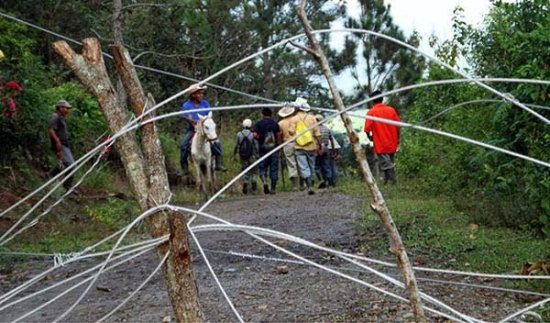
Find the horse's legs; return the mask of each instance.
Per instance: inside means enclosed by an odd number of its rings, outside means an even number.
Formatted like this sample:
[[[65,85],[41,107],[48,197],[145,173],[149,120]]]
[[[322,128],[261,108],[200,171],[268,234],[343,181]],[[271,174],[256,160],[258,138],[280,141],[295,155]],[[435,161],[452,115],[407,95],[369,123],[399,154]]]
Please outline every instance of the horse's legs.
[[[207,186],[208,184],[208,188],[207,188],[210,195],[210,196],[214,195],[216,191],[215,183],[215,174],[214,167],[212,162],[212,158],[211,157],[211,162],[208,163],[207,171],[206,172],[206,176],[208,181]]]
[[[204,177],[201,170],[201,166],[199,161],[195,160],[193,160],[196,170],[196,185],[197,189],[203,191],[204,193]]]

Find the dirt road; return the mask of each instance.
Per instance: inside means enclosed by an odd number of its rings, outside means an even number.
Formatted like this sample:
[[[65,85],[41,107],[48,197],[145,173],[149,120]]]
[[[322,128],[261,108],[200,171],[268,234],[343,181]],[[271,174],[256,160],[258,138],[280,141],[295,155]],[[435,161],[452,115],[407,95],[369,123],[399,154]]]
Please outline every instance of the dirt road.
[[[313,321],[411,321],[413,317],[405,303],[383,295],[357,283],[336,276],[311,266],[291,261],[290,257],[259,242],[244,233],[230,232],[204,232],[196,234],[221,282],[244,321],[259,322]],[[259,226],[284,232],[306,239],[317,244],[353,253],[361,252],[361,246],[373,239],[386,239],[383,233],[367,237],[362,234],[358,226],[360,201],[346,195],[325,191],[309,197],[304,192],[270,195],[254,195],[215,203],[206,211],[235,223]],[[156,266],[157,260],[150,253],[104,274],[90,293],[65,320],[74,322],[95,321],[113,308],[142,282]],[[536,296],[520,296],[511,293],[479,289],[457,285],[448,285],[422,280],[418,282],[423,291],[474,317],[494,321],[524,306],[525,302],[540,299]],[[140,322],[156,322],[173,320],[173,313],[161,277],[157,275],[132,300],[111,317],[107,321]],[[203,261],[193,245],[195,274],[198,282],[203,310],[209,322],[233,322],[237,320],[216,286]],[[307,258],[402,296],[405,296],[401,290],[380,279],[334,257],[296,244],[275,241],[280,245]],[[80,288],[24,321],[51,321],[73,302],[79,294]],[[10,321],[56,295],[60,290],[55,290],[0,312],[0,321]],[[94,265],[98,260],[87,260],[63,268],[32,289],[37,290]],[[0,288],[3,294],[17,283],[32,276],[32,271],[5,276]],[[470,278],[451,277],[455,281],[484,284],[488,282]],[[395,269],[376,267],[397,279],[399,275]],[[444,321],[439,315],[430,314],[430,321]],[[447,280],[451,278],[432,274],[429,278]],[[426,266],[438,267],[438,263],[427,262]],[[254,255],[255,258],[240,256],[234,253]],[[427,278],[427,274],[419,273],[418,278]],[[196,224],[212,223],[201,219]],[[392,260],[388,253],[385,260]]]

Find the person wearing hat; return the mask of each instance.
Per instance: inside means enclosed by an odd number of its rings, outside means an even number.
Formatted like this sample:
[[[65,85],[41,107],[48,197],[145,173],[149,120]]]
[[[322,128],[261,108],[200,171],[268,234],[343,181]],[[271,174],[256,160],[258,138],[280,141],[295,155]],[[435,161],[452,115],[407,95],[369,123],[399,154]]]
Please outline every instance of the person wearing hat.
[[[400,130],[398,126],[366,119],[364,126],[364,131],[374,144],[374,152],[378,160],[378,165],[384,177],[384,184],[388,183],[395,184],[396,180],[394,157],[399,144]],[[400,120],[394,108],[383,104],[383,98],[380,91],[374,91],[369,97],[377,97],[372,100],[373,107],[367,112],[367,116],[369,116],[386,119],[399,122]]]
[[[283,147],[283,152],[287,169],[291,184],[292,191],[296,191],[298,187],[298,172],[297,168],[295,155],[294,150],[294,140]],[[281,136],[281,142],[285,142],[289,141],[292,136],[289,132],[291,118],[294,114],[296,109],[292,106],[288,105],[282,108],[277,112],[280,117],[279,125]]]
[[[189,99],[182,104],[181,108],[182,112],[181,117],[186,121],[188,125],[186,133],[180,146],[180,165],[184,176],[189,174],[188,164],[191,142],[195,130],[195,126],[199,120],[199,116],[207,116],[211,111],[209,102],[204,99],[206,86],[201,86],[197,84],[193,84],[190,88]],[[218,140],[213,143],[211,147],[215,160],[215,170],[222,171],[226,171],[226,169],[223,165],[222,151],[220,141]],[[196,110],[198,111],[188,112],[192,110]]]
[[[63,169],[72,165],[75,161],[70,148],[69,141],[69,135],[66,121],[71,105],[65,100],[59,100],[56,105],[56,110],[51,116],[48,123],[48,131],[51,143],[52,149],[56,156],[59,162],[57,166],[52,169],[49,174],[52,177],[58,174]],[[63,185],[66,189],[70,189],[72,185],[72,176],[63,183]]]
[[[289,133],[293,136],[299,133],[302,133],[295,141],[295,154],[298,168],[301,179],[307,185],[308,193],[311,195],[315,193],[313,189],[313,177],[315,173],[315,157],[320,148],[320,130],[318,126],[314,126],[317,122],[314,116],[308,113],[311,109],[311,108],[305,99],[299,97],[295,100],[294,104],[298,110],[295,115],[291,118],[289,130]],[[312,139],[306,142],[300,141],[301,138],[307,137]],[[309,129],[308,131],[301,130],[302,124]]]
[[[331,187],[335,185],[334,177],[332,171],[330,154],[330,147],[335,146],[334,141],[331,130],[323,123],[319,124],[320,134],[320,145],[321,147],[315,159],[315,166],[316,174],[320,181],[319,188],[326,188],[327,186]],[[318,113],[315,117],[317,122],[323,122],[324,116]]]
[[[259,155],[259,149],[258,144],[251,131],[252,123],[251,119],[244,119],[242,123],[243,129],[237,133],[236,143],[234,149],[234,156],[239,156],[241,167],[241,171],[243,171],[250,166]],[[242,190],[243,194],[247,194],[250,186],[252,191],[257,191],[257,183],[254,177],[256,170],[254,169],[243,175],[243,185]]]

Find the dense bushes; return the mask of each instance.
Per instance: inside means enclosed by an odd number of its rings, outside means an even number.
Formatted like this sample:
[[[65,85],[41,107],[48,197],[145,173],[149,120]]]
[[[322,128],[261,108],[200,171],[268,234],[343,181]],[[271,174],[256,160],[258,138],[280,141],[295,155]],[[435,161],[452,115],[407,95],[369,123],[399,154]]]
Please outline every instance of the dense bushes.
[[[547,167],[490,150],[456,142],[429,134],[407,130],[400,160],[400,169],[421,181],[422,186],[434,192],[446,192],[453,195],[457,203],[464,209],[468,209],[477,221],[516,227],[530,227],[550,237],[550,172]],[[550,80],[550,62],[541,58],[549,56],[550,40],[546,35],[550,26],[547,1],[526,0],[513,4],[497,3],[487,18],[484,29],[467,34],[470,44],[470,58],[476,72],[483,77],[517,77]],[[429,126],[478,140],[547,162],[550,160],[550,124],[512,104],[503,101],[496,103],[478,102],[456,108],[430,122]],[[483,99],[500,99],[486,91],[469,85],[437,87],[417,91],[417,100],[409,115],[411,123],[419,122],[446,108],[465,101]],[[490,85],[505,93],[509,93],[522,103],[538,106],[547,105],[550,94],[550,86],[519,83],[499,83]],[[450,74],[432,66],[428,80],[451,78]],[[550,119],[549,110],[541,109],[536,112]]]
[[[51,157],[47,128],[48,119],[55,109],[55,103],[60,99],[67,99],[73,107],[67,121],[70,131],[71,141],[76,157],[83,151],[88,151],[96,145],[95,139],[106,130],[104,119],[97,106],[96,102],[79,84],[65,80],[59,78],[59,71],[42,63],[41,59],[36,53],[35,35],[21,24],[9,23],[5,20],[0,20],[0,45],[7,58],[0,63],[0,78],[4,83],[11,80],[18,82],[23,87],[23,91],[14,98],[17,103],[17,114],[15,118],[0,117],[0,147],[2,147],[2,162],[10,164],[13,160],[22,158],[43,164],[47,164],[46,160]],[[5,97],[8,93],[4,90],[1,96]]]

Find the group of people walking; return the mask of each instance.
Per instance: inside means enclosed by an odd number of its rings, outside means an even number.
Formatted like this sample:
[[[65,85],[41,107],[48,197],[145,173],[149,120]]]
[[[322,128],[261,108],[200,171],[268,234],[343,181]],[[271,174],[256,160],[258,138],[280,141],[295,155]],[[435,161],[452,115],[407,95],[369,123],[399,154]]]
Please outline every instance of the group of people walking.
[[[308,194],[315,194],[314,182],[317,177],[319,189],[335,186],[337,175],[336,162],[340,157],[340,146],[327,126],[323,122],[324,116],[320,114],[313,115],[307,100],[299,97],[293,102],[288,103],[278,111],[279,121],[274,120],[272,109],[266,108],[261,109],[261,119],[254,123],[249,118],[242,121],[242,130],[237,133],[233,156],[239,158],[242,170],[247,169],[256,159],[261,159],[257,169],[251,169],[243,176],[243,194],[257,190],[257,183],[254,177],[258,172],[264,194],[275,194],[279,178],[279,173],[286,170],[293,191],[307,189]],[[363,129],[374,143],[374,149],[384,182],[396,183],[394,159],[399,143],[399,126],[367,119]],[[206,87],[194,85],[189,95],[189,99],[182,104],[182,118],[187,121],[187,130],[181,145],[180,164],[184,173],[189,173],[188,166],[189,150],[195,127],[201,116],[208,115],[211,111],[209,103],[204,98]],[[68,143],[68,132],[65,120],[71,106],[66,100],[59,100],[56,105],[56,110],[50,118],[48,128],[53,150],[59,162],[59,166],[52,169],[51,176],[74,163],[74,159]],[[382,103],[381,92],[373,92],[373,106],[366,115],[400,122],[395,109]],[[221,145],[218,138],[211,146],[215,162],[215,171],[226,171],[223,162]],[[273,149],[284,143],[283,148],[273,153]],[[66,188],[71,186],[71,178],[64,183]]]
[[[272,110],[268,108],[262,108],[262,118],[253,125],[251,119],[244,119],[243,124],[243,129],[237,133],[234,155],[239,156],[242,171],[248,168],[255,159],[261,158],[258,169],[259,175],[265,194],[275,194],[280,172],[279,165],[284,164],[290,181],[292,191],[307,189],[309,195],[315,193],[313,184],[316,176],[320,182],[318,188],[324,188],[335,185],[336,177],[335,161],[338,157],[336,152],[340,148],[336,143],[329,128],[322,124],[315,125],[323,120],[323,115],[314,116],[310,112],[311,108],[305,99],[297,98],[295,102],[289,103],[277,112],[280,118],[278,122],[273,119]],[[243,193],[248,193],[249,189],[255,190],[254,170],[245,173],[243,184]],[[284,144],[282,151],[272,152],[279,144]],[[250,145],[253,149],[244,149]]]
[[[315,194],[314,182],[317,177],[319,189],[335,186],[337,175],[336,162],[340,157],[340,146],[327,126],[321,121],[325,118],[322,114],[313,115],[306,99],[298,97],[295,101],[287,104],[278,111],[279,121],[273,119],[273,110],[264,107],[261,111],[261,119],[254,123],[249,118],[242,121],[242,130],[237,133],[233,156],[239,158],[242,170],[247,169],[256,159],[261,159],[257,169],[251,169],[243,177],[242,193],[246,194],[251,191],[257,191],[256,175],[258,173],[264,194],[276,194],[280,171],[287,171],[292,190],[307,190],[308,194]],[[399,126],[367,119],[363,129],[374,144],[374,150],[378,161],[377,165],[385,183],[396,183],[394,157],[399,144]],[[180,163],[184,174],[188,174],[189,149],[195,126],[201,115],[206,115],[211,111],[209,103],[204,98],[206,87],[194,85],[187,101],[182,104],[182,117],[189,124],[181,146]],[[366,115],[400,122],[395,109],[382,103],[383,99],[379,90],[369,95],[374,98],[372,107]],[[221,146],[219,139],[211,145],[215,161],[215,170],[226,171],[223,162]],[[282,143],[283,149],[273,153],[271,152]]]

